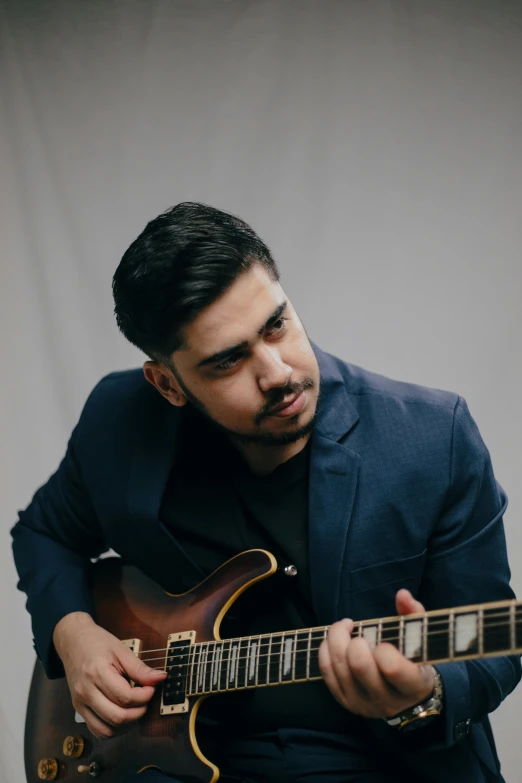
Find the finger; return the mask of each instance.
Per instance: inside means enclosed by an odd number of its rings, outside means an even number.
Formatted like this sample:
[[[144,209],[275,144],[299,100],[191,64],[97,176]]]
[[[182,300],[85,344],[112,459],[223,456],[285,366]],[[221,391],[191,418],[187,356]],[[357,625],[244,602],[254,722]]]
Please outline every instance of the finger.
[[[424,606],[412,596],[411,592],[406,589],[400,589],[396,595],[396,606],[397,612],[401,615],[405,615],[417,613],[424,613],[425,611]]]
[[[112,702],[124,708],[139,707],[147,704],[154,694],[154,688],[150,685],[141,687],[139,686],[132,687],[122,674],[117,671],[113,666],[110,666],[102,672],[96,684],[100,691]]]
[[[161,669],[153,669],[143,662],[122,643],[121,649],[118,652],[118,659],[127,675],[134,681],[144,686],[148,685],[154,686],[163,681],[167,674],[165,670]]]
[[[366,694],[366,698],[378,702],[385,700],[390,697],[390,690],[381,673],[374,657],[374,652],[365,638],[356,638],[352,640],[347,652],[347,657],[350,670],[354,681]]]
[[[418,666],[405,658],[396,648],[389,644],[384,643],[377,646],[374,652],[374,659],[381,676],[387,684],[413,703],[420,702],[432,692],[435,684],[433,672],[430,666]]]
[[[345,619],[331,625],[328,631],[328,635],[325,641],[325,655],[324,659],[330,679],[338,681],[339,683],[349,678],[350,674],[346,654],[347,647],[350,643],[351,632],[353,629],[353,622],[349,619]]]
[[[94,688],[89,695],[89,701],[88,708],[100,719],[105,723],[114,728],[124,727],[142,717],[146,711],[146,706],[124,708],[114,703],[103,694],[98,688]]]
[[[102,740],[109,739],[115,736],[116,730],[103,721],[97,714],[86,705],[82,705],[78,711],[83,717],[90,732],[97,738]]]
[[[350,643],[350,635],[353,628],[352,620],[345,619],[330,626],[327,638],[323,641],[319,650],[319,663],[322,675],[327,686],[336,699],[348,709],[353,698],[355,687],[347,662],[346,653],[347,647]]]

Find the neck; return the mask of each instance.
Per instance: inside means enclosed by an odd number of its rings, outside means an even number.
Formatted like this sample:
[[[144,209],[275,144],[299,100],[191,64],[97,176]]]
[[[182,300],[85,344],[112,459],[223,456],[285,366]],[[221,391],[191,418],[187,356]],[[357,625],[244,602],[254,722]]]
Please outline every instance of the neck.
[[[247,441],[230,434],[230,439],[233,444],[241,454],[252,472],[256,475],[267,475],[274,471],[277,467],[290,459],[304,449],[310,439],[310,433],[293,443],[279,445],[271,444],[266,444]]]
[[[191,644],[186,641],[174,641],[169,644],[166,665],[186,666],[185,689],[177,701],[184,701],[185,691],[190,695],[206,695],[219,692],[317,679],[321,678],[318,657],[319,646],[328,634],[328,626]],[[502,655],[519,654],[522,648],[522,601],[508,600],[499,602],[417,614],[356,622],[352,635],[363,636],[372,648],[383,641],[392,644],[410,661],[420,664],[436,664]]]

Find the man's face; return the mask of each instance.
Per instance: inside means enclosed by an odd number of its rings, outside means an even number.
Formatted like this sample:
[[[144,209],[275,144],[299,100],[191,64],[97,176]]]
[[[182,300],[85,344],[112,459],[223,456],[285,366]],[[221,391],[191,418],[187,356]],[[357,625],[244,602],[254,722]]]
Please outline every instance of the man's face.
[[[171,357],[180,394],[176,404],[190,402],[224,430],[247,441],[278,445],[294,442],[308,433],[311,429],[317,405],[320,381],[318,365],[305,331],[294,309],[286,297],[279,283],[275,282],[259,264],[241,275],[225,293],[208,307],[184,330],[186,348],[175,352]]]

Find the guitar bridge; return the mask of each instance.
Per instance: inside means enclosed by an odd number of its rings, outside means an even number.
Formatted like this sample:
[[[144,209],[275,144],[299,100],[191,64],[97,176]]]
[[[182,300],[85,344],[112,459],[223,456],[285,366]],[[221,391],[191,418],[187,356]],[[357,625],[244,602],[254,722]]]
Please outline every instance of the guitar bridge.
[[[195,631],[186,631],[188,632],[169,634],[165,665],[165,669],[167,673],[167,679],[163,682],[161,705],[160,711],[162,715],[188,713],[189,702],[186,694],[189,662],[189,655],[190,649],[195,640]]]

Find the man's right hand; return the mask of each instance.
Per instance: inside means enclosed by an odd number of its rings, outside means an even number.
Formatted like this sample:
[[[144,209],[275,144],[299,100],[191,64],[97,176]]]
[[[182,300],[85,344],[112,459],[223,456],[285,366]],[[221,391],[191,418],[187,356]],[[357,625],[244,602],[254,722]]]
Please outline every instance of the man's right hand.
[[[154,691],[154,686],[162,683],[166,676],[166,672],[150,668],[136,657],[130,649],[113,635],[96,624],[89,614],[82,612],[74,612],[63,617],[56,625],[53,634],[53,641],[64,666],[74,708],[84,719],[91,733],[101,739],[107,739],[128,729],[130,724],[143,716]],[[124,676],[138,684],[133,688]]]

